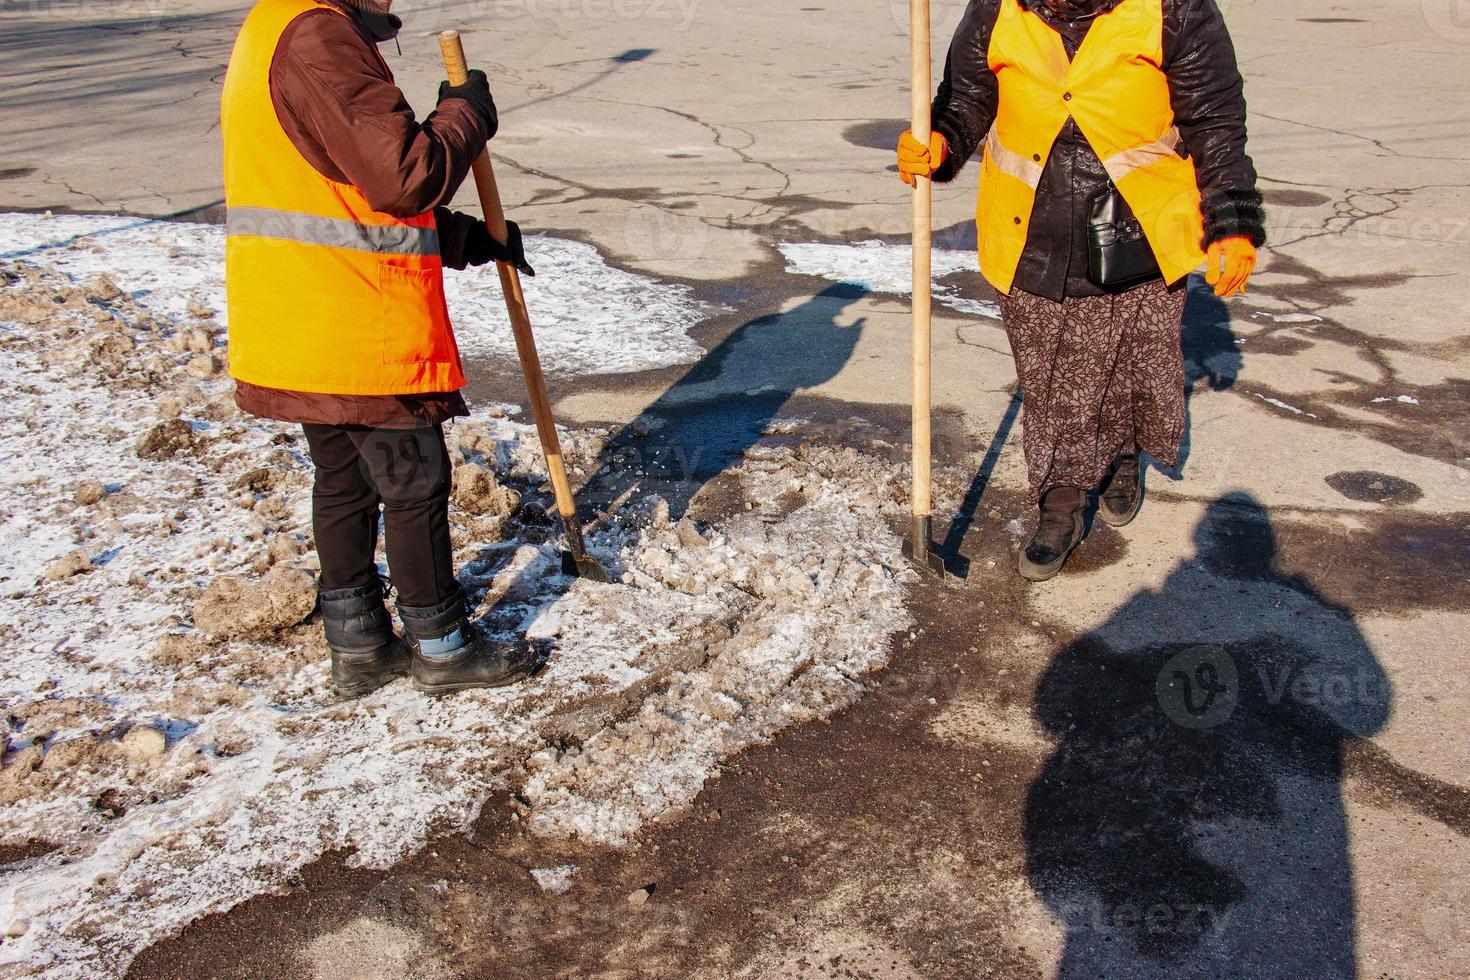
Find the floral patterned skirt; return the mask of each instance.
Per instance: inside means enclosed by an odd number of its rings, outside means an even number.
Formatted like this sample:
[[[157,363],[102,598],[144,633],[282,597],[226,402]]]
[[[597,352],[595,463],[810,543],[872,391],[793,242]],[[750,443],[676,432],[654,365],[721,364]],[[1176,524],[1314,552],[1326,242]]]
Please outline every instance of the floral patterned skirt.
[[[1067,298],[1060,303],[1015,289],[999,302],[1023,394],[1022,433],[1033,503],[1054,487],[1067,486],[1089,490],[1098,487],[1118,452],[1126,448],[1141,449],[1167,468],[1176,468],[1186,419],[1184,367],[1181,344],[1181,326],[1187,292],[1184,281],[1171,288],[1158,280],[1118,294]]]

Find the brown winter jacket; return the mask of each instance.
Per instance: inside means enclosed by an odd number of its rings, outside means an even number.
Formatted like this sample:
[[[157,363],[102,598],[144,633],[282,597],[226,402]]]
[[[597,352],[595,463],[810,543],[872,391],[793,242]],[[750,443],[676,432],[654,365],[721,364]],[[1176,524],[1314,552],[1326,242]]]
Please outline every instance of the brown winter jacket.
[[[445,267],[464,269],[464,243],[476,219],[443,206],[453,196],[492,133],[484,117],[463,99],[447,99],[421,123],[384,69],[375,45],[395,37],[401,22],[363,0],[325,0],[348,14],[347,18],[327,10],[314,10],[295,19],[282,34],[269,74],[272,101],[283,129],[304,158],[329,180],[356,185],[375,209],[398,216],[411,216],[434,210]],[[287,391],[237,382],[236,403],[249,414],[291,422],[402,428],[434,425],[469,413],[459,392],[396,396],[333,395]]]
[[[1259,246],[1265,239],[1263,206],[1251,157],[1246,154],[1246,105],[1232,41],[1216,0],[1163,0],[1163,68],[1168,80],[1175,120],[1182,137],[1181,151],[1194,158],[1202,200],[1205,234],[1202,246],[1231,235],[1243,235]],[[1086,276],[1088,202],[1108,183],[1107,171],[1074,122],[1067,122],[1043,170],[1026,246],[1016,273],[1016,288],[1054,300],[1102,293]],[[951,157],[933,176],[939,182],[952,180],[979,147],[995,118],[999,86],[986,57],[1002,0],[972,0],[955,34],[932,111],[933,128],[947,139]],[[1042,0],[1018,0],[1060,34],[1069,57],[1075,55],[1096,16],[1117,6],[1121,0],[1100,0],[1075,6],[1090,12],[1071,17],[1053,12]]]

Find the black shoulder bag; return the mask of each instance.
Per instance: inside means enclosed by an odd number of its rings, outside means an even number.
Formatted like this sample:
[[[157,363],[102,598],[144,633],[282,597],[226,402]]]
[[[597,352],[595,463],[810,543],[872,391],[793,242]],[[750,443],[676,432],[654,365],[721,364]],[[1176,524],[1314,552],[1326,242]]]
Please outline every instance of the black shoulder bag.
[[[1162,276],[1159,266],[1142,228],[1125,199],[1112,183],[1109,183],[1089,201],[1088,254],[1088,278],[1095,286],[1110,291],[1121,291]]]

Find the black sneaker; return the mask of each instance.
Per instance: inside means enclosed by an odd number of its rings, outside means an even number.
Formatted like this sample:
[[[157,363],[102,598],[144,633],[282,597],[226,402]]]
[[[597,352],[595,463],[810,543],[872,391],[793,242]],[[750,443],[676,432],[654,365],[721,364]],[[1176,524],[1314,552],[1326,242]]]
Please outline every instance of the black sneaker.
[[[1019,555],[1018,566],[1020,574],[1029,581],[1042,582],[1054,577],[1062,568],[1070,554],[1083,539],[1085,527],[1082,503],[1084,498],[1080,490],[1063,486],[1048,492],[1041,505],[1038,527],[1027,546]]]
[[[1131,523],[1140,511],[1143,500],[1142,475],[1139,456],[1135,454],[1124,454],[1117,457],[1103,482],[1098,505],[1098,517],[1111,527],[1121,527]]]

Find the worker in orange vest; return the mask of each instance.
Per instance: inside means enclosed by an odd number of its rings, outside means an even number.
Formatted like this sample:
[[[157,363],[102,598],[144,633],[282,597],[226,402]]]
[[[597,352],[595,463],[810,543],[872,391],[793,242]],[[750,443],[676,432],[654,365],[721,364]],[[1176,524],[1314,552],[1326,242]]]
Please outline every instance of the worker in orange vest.
[[[517,227],[504,243],[493,240],[483,221],[444,208],[499,124],[484,72],[472,72],[464,86],[441,85],[437,109],[419,123],[376,47],[402,25],[373,0],[258,0],[243,24],[230,59],[222,100],[230,366],[239,407],[255,416],[302,424],[314,464],[313,524],[320,564],[319,597],[335,688],[345,697],[361,696],[408,672],[418,690],[435,693],[510,683],[529,673],[529,659],[518,650],[498,648],[469,623],[466,595],[454,575],[448,517],[451,466],[441,427],[448,419],[469,414],[459,390],[466,384],[444,296],[442,270],[507,260],[531,275]],[[375,558],[380,510],[405,638],[394,632]]]
[[[983,157],[977,220],[981,272],[997,292],[1023,395],[1023,440],[1032,500],[1040,508],[1036,531],[1019,556],[1019,571],[1031,581],[1054,577],[1083,538],[1085,501],[1095,490],[1101,520],[1118,528],[1132,521],[1142,505],[1141,451],[1170,468],[1177,467],[1186,414],[1181,334],[1187,275],[1205,263],[1207,282],[1220,298],[1244,291],[1265,238],[1263,206],[1246,143],[1246,107],[1232,42],[1215,0],[973,0],[956,32],[932,112],[933,137],[927,146],[906,132],[898,145],[899,175],[912,185],[915,174],[949,182],[978,149]]]

